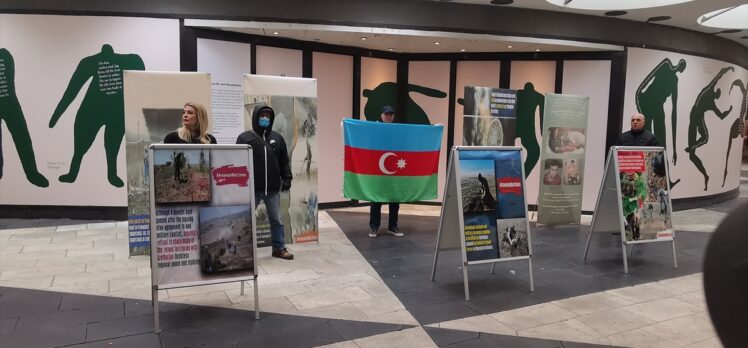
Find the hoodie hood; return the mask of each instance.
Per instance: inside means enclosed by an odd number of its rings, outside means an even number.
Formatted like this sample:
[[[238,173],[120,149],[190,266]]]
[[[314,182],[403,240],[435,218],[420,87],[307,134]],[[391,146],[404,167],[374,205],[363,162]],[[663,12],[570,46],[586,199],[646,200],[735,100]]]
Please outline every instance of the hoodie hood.
[[[252,117],[252,128],[254,132],[260,135],[263,135],[267,133],[269,134],[272,129],[274,122],[275,114],[272,108],[267,106],[262,106],[254,109]],[[268,111],[270,115],[270,125],[267,127],[261,127],[259,124],[260,113],[264,111]]]

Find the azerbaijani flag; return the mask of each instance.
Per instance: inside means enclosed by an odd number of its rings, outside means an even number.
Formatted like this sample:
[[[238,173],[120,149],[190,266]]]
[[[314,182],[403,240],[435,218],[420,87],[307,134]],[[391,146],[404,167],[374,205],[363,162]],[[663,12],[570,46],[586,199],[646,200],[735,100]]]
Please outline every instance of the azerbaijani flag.
[[[443,125],[418,125],[374,122],[349,119],[343,121],[345,152],[343,195],[347,198],[379,202],[409,202],[437,198],[439,154],[443,129]]]

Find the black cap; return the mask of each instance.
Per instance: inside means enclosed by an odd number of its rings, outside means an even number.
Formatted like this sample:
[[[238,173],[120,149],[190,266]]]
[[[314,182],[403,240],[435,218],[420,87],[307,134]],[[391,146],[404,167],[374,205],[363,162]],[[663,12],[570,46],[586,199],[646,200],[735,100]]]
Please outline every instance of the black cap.
[[[389,105],[385,105],[382,109],[381,113],[384,114],[390,113],[394,114],[395,113],[395,109],[391,106]]]

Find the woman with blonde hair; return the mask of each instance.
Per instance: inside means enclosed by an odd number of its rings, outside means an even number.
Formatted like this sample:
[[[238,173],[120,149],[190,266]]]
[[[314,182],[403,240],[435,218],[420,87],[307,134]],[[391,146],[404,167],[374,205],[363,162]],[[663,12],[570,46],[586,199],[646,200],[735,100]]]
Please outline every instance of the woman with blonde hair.
[[[208,119],[207,112],[204,106],[198,103],[191,102],[187,102],[184,106],[182,117],[182,126],[175,131],[168,134],[164,139],[164,143],[211,144],[217,144],[216,138],[207,132],[209,124]]]

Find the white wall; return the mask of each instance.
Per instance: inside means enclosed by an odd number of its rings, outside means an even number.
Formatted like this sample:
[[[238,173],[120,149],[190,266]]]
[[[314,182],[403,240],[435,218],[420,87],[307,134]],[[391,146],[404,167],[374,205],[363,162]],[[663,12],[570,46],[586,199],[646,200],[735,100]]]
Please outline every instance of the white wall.
[[[89,83],[85,84],[75,99],[53,128],[49,128],[50,119],[81,59],[100,52],[103,44],[110,44],[117,54],[136,54],[141,57],[147,70],[179,71],[179,25],[177,19],[28,15],[2,14],[0,18],[0,46],[9,50],[15,60],[15,84],[18,100],[22,108],[32,141],[38,169],[49,181],[49,187],[41,188],[29,183],[24,174],[9,129],[4,121],[2,141],[4,160],[4,175],[0,181],[0,204],[24,205],[127,206],[126,187],[113,187],[107,180],[107,168],[105,156],[103,130],[99,131],[90,149],[83,158],[79,175],[74,183],[62,183],[57,178],[68,171],[73,153],[73,124]],[[117,159],[117,175],[126,182],[125,147],[121,145]]]
[[[748,82],[748,71],[736,65],[715,60],[677,53],[635,48],[629,48],[627,61],[626,82],[626,90],[624,102],[623,130],[630,130],[630,116],[637,110],[635,97],[637,89],[651,71],[665,59],[669,59],[675,66],[681,58],[686,61],[685,71],[677,74],[678,80],[676,144],[673,148],[671,116],[672,106],[671,97],[666,102],[664,107],[667,139],[657,139],[662,144],[667,144],[671,181],[682,180],[672,190],[672,198],[696,197],[716,194],[735,189],[739,185],[742,144],[740,140],[729,138],[730,128],[740,112],[741,96],[738,87],[729,93],[731,84],[737,79],[742,80],[744,84]],[[709,142],[696,150],[696,154],[701,160],[709,177],[708,190],[704,191],[704,177],[689,158],[689,154],[685,150],[689,143],[689,135],[690,115],[697,97],[721,69],[732,66],[735,70],[724,74],[715,85],[721,90],[721,97],[715,101],[717,106],[722,111],[734,107],[723,121],[717,117],[713,111],[707,111],[704,115],[697,112],[695,116],[703,116],[709,136]],[[732,142],[730,157],[726,160],[728,141]],[[726,165],[728,172],[726,183],[722,187],[724,170]],[[673,155],[677,155],[677,162],[673,163]]]

